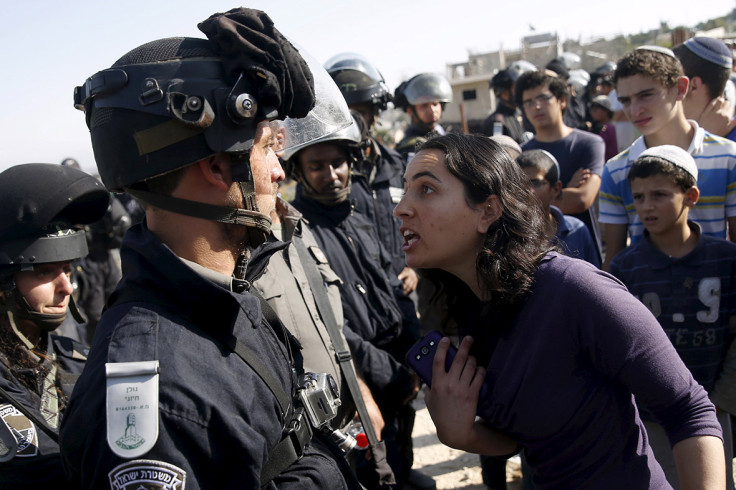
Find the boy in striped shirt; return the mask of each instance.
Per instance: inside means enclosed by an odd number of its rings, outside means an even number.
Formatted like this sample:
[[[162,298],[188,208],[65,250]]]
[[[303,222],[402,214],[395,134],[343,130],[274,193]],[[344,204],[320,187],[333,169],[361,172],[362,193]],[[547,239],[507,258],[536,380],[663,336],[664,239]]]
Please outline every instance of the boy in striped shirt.
[[[629,148],[607,162],[602,175],[599,222],[603,224],[606,250],[603,268],[608,271],[612,258],[626,247],[627,233],[633,245],[641,239],[644,228],[635,208],[627,177],[632,164],[646,148],[669,144],[686,150],[693,156],[699,171],[698,183],[700,199],[690,214],[691,219],[700,225],[704,235],[725,238],[728,222],[729,237],[733,242],[736,237],[736,143],[711,134],[699,127],[695,121],[686,119],[682,101],[687,92],[689,80],[684,75],[681,65],[670,49],[654,46],[642,46],[625,55],[618,63],[614,76],[619,100],[627,117],[642,134]]]

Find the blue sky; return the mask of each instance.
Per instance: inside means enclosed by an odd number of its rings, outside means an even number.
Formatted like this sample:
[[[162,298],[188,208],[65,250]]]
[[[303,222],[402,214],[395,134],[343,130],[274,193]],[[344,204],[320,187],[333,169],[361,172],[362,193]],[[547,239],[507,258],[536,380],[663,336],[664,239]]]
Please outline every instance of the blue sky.
[[[351,51],[363,54],[381,70],[391,88],[416,73],[428,71],[443,72],[446,63],[463,61],[469,53],[518,48],[520,37],[530,34],[530,24],[539,32],[556,32],[564,38],[573,38],[635,33],[655,28],[662,20],[672,25],[693,25],[710,18],[724,15],[736,6],[734,0],[708,0],[708,12],[700,7],[704,3],[681,0],[668,1],[616,0],[606,3],[536,0],[493,2],[464,0],[386,1],[269,0],[249,2],[246,6],[266,10],[282,32],[297,42],[322,63],[338,52]],[[218,0],[181,0],[174,2],[131,0],[112,2],[85,0],[25,0],[3,10],[3,28],[0,32],[0,57],[3,63],[0,85],[3,101],[0,105],[0,170],[15,164],[30,162],[59,162],[68,156],[78,159],[85,170],[94,171],[94,161],[83,114],[72,107],[72,89],[94,73],[108,67],[127,51],[147,41],[170,36],[203,36],[195,25],[215,12],[228,10],[238,4]]]

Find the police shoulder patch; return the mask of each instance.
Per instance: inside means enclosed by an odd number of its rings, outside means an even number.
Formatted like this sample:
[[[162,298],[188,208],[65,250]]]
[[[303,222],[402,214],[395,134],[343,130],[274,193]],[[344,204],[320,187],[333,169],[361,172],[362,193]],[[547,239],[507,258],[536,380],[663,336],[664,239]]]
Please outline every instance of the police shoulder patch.
[[[130,459],[141,456],[153,447],[158,437],[158,394],[159,366],[158,361],[142,361],[140,362],[106,363],[107,392],[106,397],[107,437],[108,445],[112,452],[121,457]]]
[[[29,419],[11,404],[0,405],[0,417],[17,441],[17,449],[14,457],[35,457],[38,453],[38,434],[35,426],[31,420]]]
[[[131,460],[117,466],[108,473],[110,488],[116,490],[185,490],[186,478],[186,472],[175,465],[155,460]]]

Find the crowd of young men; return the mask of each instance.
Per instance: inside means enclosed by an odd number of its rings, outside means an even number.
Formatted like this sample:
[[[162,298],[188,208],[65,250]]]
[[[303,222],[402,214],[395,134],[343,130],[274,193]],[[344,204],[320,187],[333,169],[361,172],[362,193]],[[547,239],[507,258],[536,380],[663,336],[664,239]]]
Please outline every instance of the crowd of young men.
[[[62,424],[47,428],[55,444],[34,445],[33,434],[14,445],[0,425],[0,440],[9,450],[0,455],[0,473],[11,487],[36,484],[31,474],[14,472],[26,458],[40,457],[54,475],[66,475],[70,488],[434,488],[434,480],[412,469],[414,409],[410,405],[421,387],[417,376],[403,364],[405,352],[421,336],[417,306],[428,325],[442,316],[439,298],[403,260],[398,222],[391,212],[401,196],[403,172],[417,145],[445,131],[439,122],[452,94],[448,81],[440,75],[422,72],[401,84],[392,96],[379,71],[359,55],[339,54],[320,67],[294,48],[263,12],[241,8],[208,18],[198,26],[207,38],[169,38],[149,42],[124,55],[111,67],[93,75],[75,91],[75,105],[84,111],[102,181],[109,190],[129,193],[144,205],[145,219],[128,230],[121,247],[123,276],[98,323],[82,375],[49,381],[74,392],[61,402]],[[603,138],[584,130],[585,106],[572,92],[563,60],[553,60],[544,70],[516,61],[491,82],[500,104],[485,126],[494,138],[507,136],[521,144],[520,161],[545,207],[563,249],[607,270],[620,251],[658,234],[650,211],[642,221],[641,192],[632,192],[631,166],[651,148],[670,144],[691,157],[667,157],[696,180],[697,196],[686,203],[694,225],[677,226],[715,239],[736,238],[736,143],[704,130],[698,122],[730,136],[734,126],[720,99],[732,61],[714,41],[696,37],[673,51],[653,46],[640,47],[620,59],[610,79],[624,114],[643,136],[605,163]],[[372,129],[391,100],[412,118],[403,139],[392,149],[375,138]],[[32,428],[42,423],[32,415],[49,386],[41,385],[20,401],[0,392],[0,407]],[[719,283],[697,279],[712,289],[694,294],[708,309],[694,314],[701,323],[729,312]],[[727,324],[716,333],[722,370],[732,368],[726,353],[731,340]],[[361,421],[371,454],[349,451],[355,442],[350,434]],[[288,176],[298,183],[292,204],[277,196],[278,184]],[[724,413],[729,413],[735,394],[727,387],[718,391]],[[14,306],[4,294],[0,306],[12,321]],[[721,366],[708,377],[709,389],[715,389]],[[321,105],[331,105],[331,120],[321,117]],[[20,249],[7,263],[28,259]],[[597,103],[613,115],[612,104]],[[62,293],[64,306],[71,290]]]

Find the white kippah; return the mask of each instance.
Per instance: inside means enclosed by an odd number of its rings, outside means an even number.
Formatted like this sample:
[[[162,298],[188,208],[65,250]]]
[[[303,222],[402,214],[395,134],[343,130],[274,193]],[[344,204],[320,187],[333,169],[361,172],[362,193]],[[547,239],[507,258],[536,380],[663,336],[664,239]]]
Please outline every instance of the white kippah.
[[[637,160],[647,157],[655,157],[663,159],[684,170],[694,177],[697,182],[698,174],[698,170],[695,162],[692,156],[686,151],[679,147],[672,145],[663,145],[650,148],[641,153]]]
[[[668,56],[672,58],[677,59],[674,53],[671,49],[660,46],[654,45],[642,45],[634,49],[637,50],[643,50],[655,52]]]

